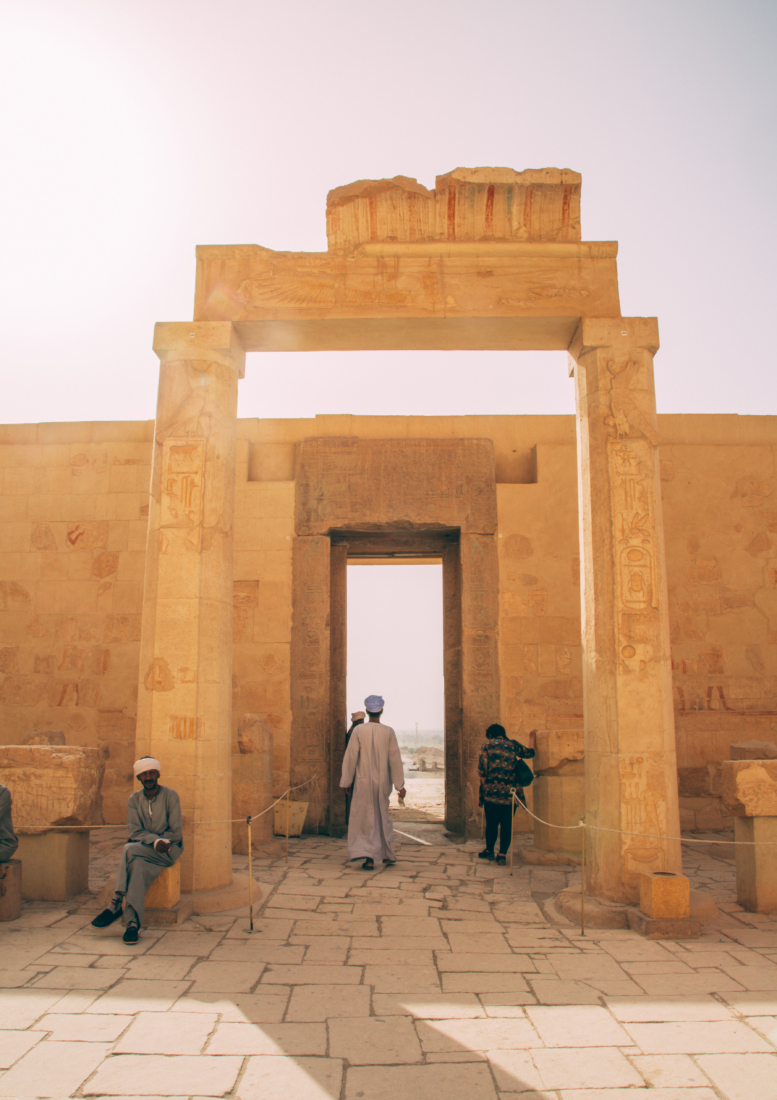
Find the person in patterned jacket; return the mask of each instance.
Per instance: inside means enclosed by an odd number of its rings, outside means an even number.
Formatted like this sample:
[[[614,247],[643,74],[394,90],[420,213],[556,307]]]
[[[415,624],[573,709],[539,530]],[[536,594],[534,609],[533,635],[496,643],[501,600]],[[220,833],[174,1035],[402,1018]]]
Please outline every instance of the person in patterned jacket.
[[[487,740],[482,747],[479,759],[480,796],[485,812],[485,836],[486,848],[478,854],[481,859],[495,860],[494,849],[499,831],[500,853],[496,857],[496,863],[505,864],[512,833],[512,805],[511,788],[518,788],[518,797],[525,802],[522,790],[517,782],[517,760],[534,758],[536,750],[536,730],[530,731],[528,748],[516,741],[509,739],[503,726],[493,723],[486,731]]]

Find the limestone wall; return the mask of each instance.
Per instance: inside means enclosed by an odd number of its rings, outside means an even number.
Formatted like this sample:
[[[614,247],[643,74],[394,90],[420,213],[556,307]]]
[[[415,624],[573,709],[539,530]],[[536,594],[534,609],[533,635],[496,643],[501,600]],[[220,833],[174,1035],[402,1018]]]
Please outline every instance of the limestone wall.
[[[12,425],[0,429],[0,685],[0,739],[6,744],[16,743],[34,727],[62,729],[69,744],[101,746],[107,751],[103,811],[107,820],[122,820],[132,777],[140,630],[153,422]]]
[[[107,756],[103,807],[106,820],[121,820],[131,782],[152,422],[14,425],[0,431],[0,743],[13,744],[35,727],[63,729],[69,744],[104,746]],[[291,558],[294,508],[294,444],[308,436],[492,438],[496,456],[500,581],[500,657],[504,719],[511,733],[520,737],[533,727],[559,729],[583,726],[574,417],[381,417],[329,416],[308,420],[240,420],[235,514],[234,727],[243,712],[259,713],[273,728],[275,788],[287,782],[290,727]],[[704,829],[720,826],[720,764],[733,740],[777,740],[777,417],[667,416],[659,417],[672,628],[679,766],[684,825]]]

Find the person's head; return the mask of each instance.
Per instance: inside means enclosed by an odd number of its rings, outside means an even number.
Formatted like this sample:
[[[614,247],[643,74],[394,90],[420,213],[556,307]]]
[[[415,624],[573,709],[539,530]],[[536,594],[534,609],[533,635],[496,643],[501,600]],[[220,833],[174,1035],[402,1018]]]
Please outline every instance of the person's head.
[[[506,738],[506,730],[501,724],[491,724],[486,731],[486,735],[488,739],[502,738]]]
[[[161,764],[156,758],[148,757],[143,757],[136,761],[133,769],[136,777],[146,792],[153,792],[157,787],[161,772]]]
[[[379,722],[382,715],[385,703],[383,698],[378,695],[370,695],[365,700],[364,704],[370,721],[375,722]]]

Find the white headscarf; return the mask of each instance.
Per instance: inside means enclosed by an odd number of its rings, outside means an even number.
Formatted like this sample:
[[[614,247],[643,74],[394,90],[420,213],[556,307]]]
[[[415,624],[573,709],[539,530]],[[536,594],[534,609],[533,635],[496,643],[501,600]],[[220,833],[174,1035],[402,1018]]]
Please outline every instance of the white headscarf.
[[[157,759],[150,757],[143,757],[136,761],[133,767],[135,777],[146,771],[155,770],[161,774],[161,764]]]

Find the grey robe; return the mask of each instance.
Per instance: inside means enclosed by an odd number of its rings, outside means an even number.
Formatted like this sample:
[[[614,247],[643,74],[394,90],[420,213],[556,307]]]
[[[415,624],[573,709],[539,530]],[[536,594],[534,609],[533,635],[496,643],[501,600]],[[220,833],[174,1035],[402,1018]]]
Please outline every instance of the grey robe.
[[[12,815],[12,801],[10,791],[4,785],[0,784],[0,862],[10,860],[18,848],[18,840],[13,830]]]
[[[122,851],[116,883],[116,892],[127,896],[125,911],[128,920],[135,919],[142,925],[145,911],[145,893],[165,867],[172,866],[183,852],[182,819],[179,797],[174,790],[160,786],[157,795],[150,802],[143,790],[134,792],[128,799],[127,818],[129,841]],[[169,853],[157,852],[152,845],[160,838],[169,841],[172,846]]]
[[[355,783],[349,818],[347,851],[350,859],[371,858],[376,861],[386,859],[394,861],[396,857],[392,848],[393,825],[389,816],[389,798],[393,785],[398,791],[404,784],[404,774],[398,742],[393,728],[379,723],[369,722],[358,726],[353,730],[344,756],[340,786],[346,788]]]

